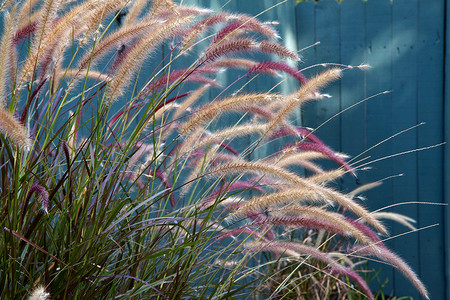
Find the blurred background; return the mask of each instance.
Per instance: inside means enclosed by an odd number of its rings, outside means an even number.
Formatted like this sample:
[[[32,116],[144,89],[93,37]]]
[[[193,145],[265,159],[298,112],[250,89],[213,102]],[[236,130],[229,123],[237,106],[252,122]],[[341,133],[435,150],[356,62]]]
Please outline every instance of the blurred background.
[[[449,214],[447,187],[450,183],[447,145],[432,147],[448,140],[450,123],[446,121],[450,113],[446,100],[449,95],[446,72],[448,63],[446,53],[447,0],[322,0],[318,1],[274,0],[190,0],[185,2],[218,10],[237,11],[247,13],[267,22],[279,21],[278,29],[284,44],[293,50],[299,50],[304,60],[297,66],[308,76],[323,70],[322,63],[337,63],[356,66],[365,63],[373,67],[367,70],[351,69],[346,71],[342,80],[326,89],[331,98],[307,105],[296,115],[298,124],[317,129],[316,134],[335,150],[343,152],[353,157],[355,166],[366,165],[372,169],[357,172],[361,184],[383,179],[383,185],[367,193],[366,205],[373,210],[385,208],[389,211],[402,213],[415,219],[418,230],[413,232],[402,225],[386,222],[392,233],[385,243],[403,258],[416,271],[431,293],[431,299],[450,299],[449,279],[450,274],[446,255],[450,239],[446,218]],[[378,272],[370,284],[375,289],[385,282],[384,293],[389,296],[410,296],[414,299],[422,299],[411,284],[392,267],[373,262],[369,266]],[[256,78],[247,89],[266,89],[274,84],[268,79]],[[352,190],[356,185],[354,178],[349,176],[338,183],[342,190]],[[293,81],[284,81],[280,88],[287,92],[297,89]],[[347,110],[346,109],[364,99],[368,99]]]

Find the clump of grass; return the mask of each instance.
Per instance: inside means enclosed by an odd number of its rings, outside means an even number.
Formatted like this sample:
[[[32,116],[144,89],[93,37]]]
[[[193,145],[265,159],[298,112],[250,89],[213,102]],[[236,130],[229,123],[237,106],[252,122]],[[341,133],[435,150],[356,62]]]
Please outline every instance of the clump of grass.
[[[346,156],[332,150],[310,131],[291,123],[291,114],[304,103],[323,99],[321,91],[326,85],[342,76],[343,68],[327,69],[308,79],[299,71],[281,60],[298,61],[298,55],[278,43],[276,29],[249,16],[178,5],[169,0],[152,1],[90,0],[80,3],[53,0],[37,1],[29,0],[20,5],[4,6],[6,17],[1,43],[0,93],[3,97],[0,112],[0,180],[1,203],[0,220],[1,299],[48,297],[66,299],[155,297],[168,299],[217,297],[232,298],[247,294],[264,298],[295,294],[299,297],[329,297],[355,291],[372,299],[373,295],[360,274],[355,256],[373,256],[392,264],[405,274],[423,295],[427,296],[427,290],[405,262],[385,247],[378,235],[388,234],[380,218],[391,218],[409,224],[411,220],[395,214],[372,214],[358,201],[355,193],[344,194],[331,186],[334,179],[344,176],[355,176],[357,170],[346,161]],[[267,92],[239,93],[250,76],[277,76],[281,72],[298,80],[298,90],[289,95]],[[221,84],[213,76],[223,68],[235,68],[243,72],[239,78],[213,98],[206,93]],[[265,158],[251,160],[251,153],[272,141],[292,143]],[[324,170],[315,159],[328,158],[336,163],[336,170]],[[239,139],[249,135],[254,143],[242,147]],[[292,166],[299,166],[310,171],[310,176],[303,176]],[[235,114],[241,119],[231,125],[225,118]],[[259,61],[248,57],[249,51],[265,58]],[[277,55],[279,60],[271,61],[269,55]],[[221,26],[216,34],[211,26]],[[39,283],[47,287],[33,290]]]

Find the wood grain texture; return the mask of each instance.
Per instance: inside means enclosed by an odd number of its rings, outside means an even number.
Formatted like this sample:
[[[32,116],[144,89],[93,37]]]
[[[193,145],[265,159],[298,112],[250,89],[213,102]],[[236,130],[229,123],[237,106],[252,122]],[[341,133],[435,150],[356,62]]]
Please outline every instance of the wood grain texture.
[[[447,118],[444,119],[444,35],[445,17],[444,2],[437,0],[428,1],[420,0],[371,1],[347,0],[338,5],[335,1],[321,1],[315,5],[310,2],[301,3],[296,7],[298,48],[321,39],[321,45],[317,46],[313,55],[305,51],[305,61],[310,65],[329,61],[345,64],[358,64],[365,61],[374,68],[359,74],[356,70],[346,71],[339,87],[330,88],[336,100],[314,104],[303,111],[304,126],[318,126],[329,118],[330,114],[346,108],[361,99],[389,89],[391,93],[381,95],[341,115],[336,123],[327,124],[317,132],[319,136],[334,147],[354,156],[392,135],[422,122],[426,124],[392,139],[361,156],[370,156],[370,161],[395,153],[433,145],[444,141],[444,127],[448,140],[450,130],[445,121],[450,114],[447,107]],[[371,164],[373,169],[368,172],[359,172],[361,182],[368,182],[401,173],[406,175],[386,180],[382,187],[367,193],[369,206],[373,209],[381,208],[396,203],[413,201],[436,202],[448,202],[448,193],[444,194],[444,147],[405,155]],[[437,223],[441,226],[393,238],[387,244],[411,265],[430,291],[432,299],[444,299],[446,289],[444,244],[449,245],[444,239],[444,208],[440,206],[409,204],[390,209],[417,219],[419,228]],[[421,299],[409,282],[398,272],[389,267],[381,267],[380,280],[390,277],[384,292],[400,296],[412,296],[416,299]],[[405,233],[407,229],[387,221],[393,236]],[[350,180],[344,179],[343,188],[351,186]],[[446,163],[446,175],[450,168]]]

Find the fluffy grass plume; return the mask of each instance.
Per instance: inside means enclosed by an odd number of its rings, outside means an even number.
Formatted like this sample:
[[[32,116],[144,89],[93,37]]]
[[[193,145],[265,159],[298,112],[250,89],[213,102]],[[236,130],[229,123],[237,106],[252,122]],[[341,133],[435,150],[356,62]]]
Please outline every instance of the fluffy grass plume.
[[[31,140],[29,136],[25,127],[18,121],[16,117],[9,112],[4,109],[0,109],[0,131],[8,137],[17,145],[28,149],[31,145]]]
[[[50,294],[46,292],[44,287],[42,286],[38,286],[33,290],[28,299],[29,300],[49,300]]]

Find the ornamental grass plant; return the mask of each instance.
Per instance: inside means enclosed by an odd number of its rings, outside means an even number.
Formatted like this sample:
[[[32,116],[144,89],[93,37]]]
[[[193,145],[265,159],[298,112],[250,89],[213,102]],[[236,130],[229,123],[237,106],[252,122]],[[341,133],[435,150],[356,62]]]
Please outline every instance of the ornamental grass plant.
[[[426,298],[427,290],[406,263],[383,244],[382,240],[388,233],[381,220],[388,217],[412,227],[410,218],[392,213],[370,213],[361,202],[360,194],[380,183],[365,184],[350,193],[341,193],[332,182],[343,176],[356,176],[358,167],[349,163],[346,155],[333,151],[309,129],[294,124],[292,114],[306,103],[323,99],[325,86],[340,78],[349,66],[317,67],[317,75],[307,79],[297,67],[299,55],[281,44],[274,25],[247,15],[177,4],[169,0],[88,0],[83,2],[62,0],[25,0],[20,2],[4,1],[1,7],[3,18],[0,60],[0,185],[1,199],[0,222],[0,299],[7,299],[233,299],[293,299],[342,299],[348,295],[361,299],[374,297],[366,281],[362,262],[371,257],[396,266]],[[292,77],[297,81],[297,90],[290,94],[267,91],[242,91],[255,76]],[[272,143],[282,145],[279,150],[256,160],[252,153]],[[236,69],[235,82],[220,82],[214,76],[228,69]],[[320,164],[323,159],[334,161],[335,169],[324,169]]]

